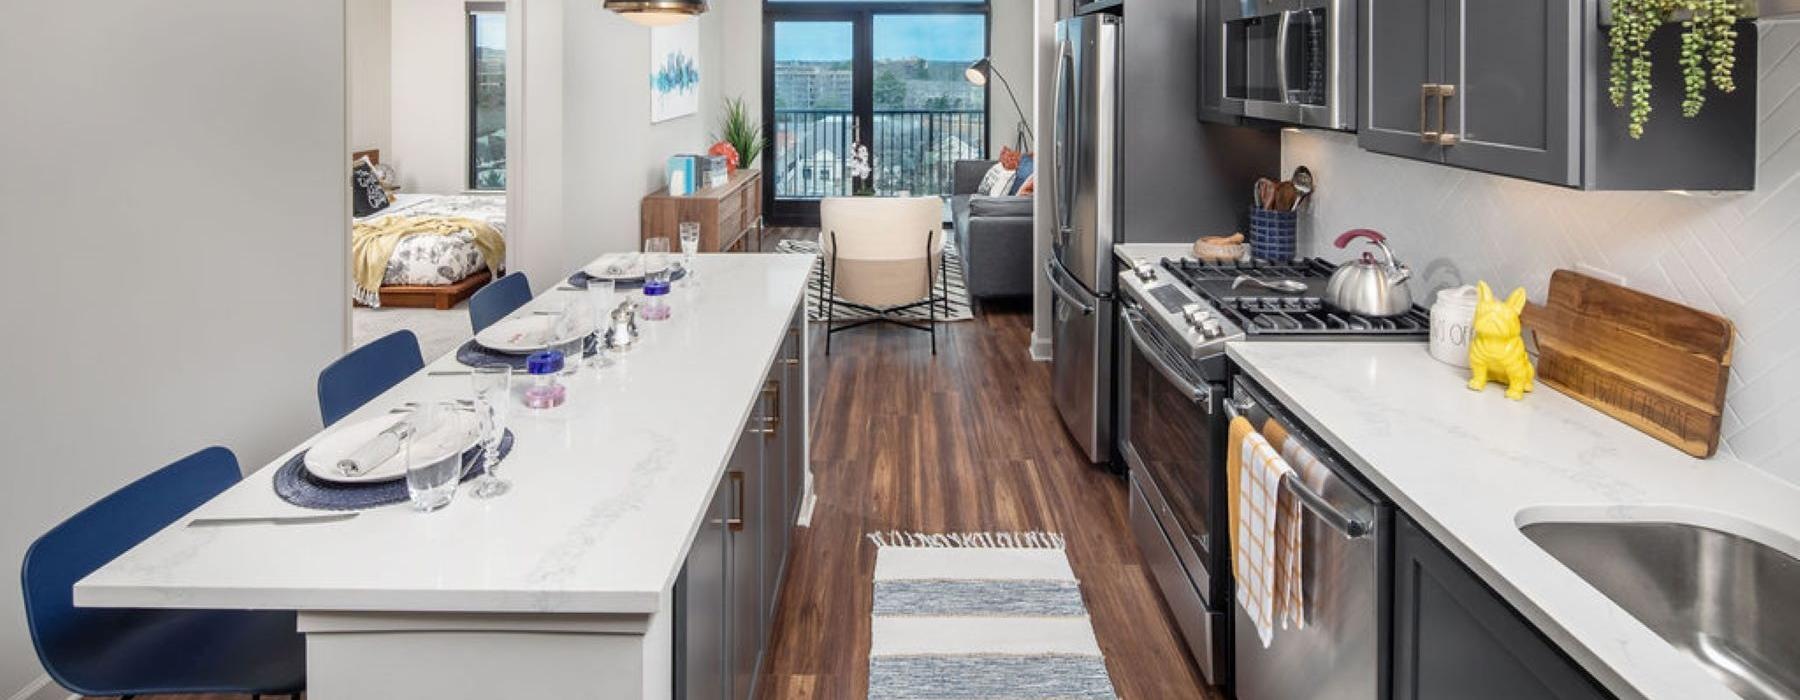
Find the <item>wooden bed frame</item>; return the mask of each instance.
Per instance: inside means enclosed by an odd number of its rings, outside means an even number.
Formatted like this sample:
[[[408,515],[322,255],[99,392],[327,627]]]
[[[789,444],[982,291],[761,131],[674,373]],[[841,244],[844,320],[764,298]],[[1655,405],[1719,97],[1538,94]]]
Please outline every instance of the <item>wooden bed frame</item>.
[[[379,291],[382,307],[413,308],[430,308],[440,310],[448,310],[467,299],[492,280],[492,275],[485,267],[459,281],[448,285],[383,285]],[[374,164],[380,164],[380,153],[378,149],[353,151],[350,158],[353,164],[360,159],[366,157]]]

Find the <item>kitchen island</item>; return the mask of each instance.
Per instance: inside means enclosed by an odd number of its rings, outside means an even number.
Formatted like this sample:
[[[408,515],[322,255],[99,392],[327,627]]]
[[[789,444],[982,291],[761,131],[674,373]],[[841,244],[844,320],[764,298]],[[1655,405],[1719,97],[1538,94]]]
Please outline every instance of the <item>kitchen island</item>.
[[[281,501],[271,485],[277,467],[319,438],[314,437],[75,585],[77,606],[297,610],[300,631],[307,636],[309,698],[666,698],[681,690],[750,688],[785,563],[788,533],[811,490],[807,456],[805,286],[815,258],[805,255],[702,255],[693,278],[671,296],[673,320],[640,323],[645,337],[611,368],[582,370],[570,381],[569,403],[542,413],[515,406],[510,424],[516,441],[500,472],[513,488],[498,499],[474,500],[466,483],[448,509],[422,514],[403,504],[366,511],[341,522],[189,526],[194,518],[271,517],[318,514]],[[347,418],[347,422],[381,415],[406,403],[471,396],[470,377],[431,373],[464,369],[451,354],[440,358]],[[517,313],[552,310],[582,296],[559,285]]]
[[[1741,535],[1800,558],[1800,488],[1722,453],[1708,460],[1695,459],[1541,384],[1521,402],[1505,399],[1498,385],[1478,393],[1466,389],[1467,372],[1429,358],[1423,343],[1234,343],[1228,349],[1234,362],[1337,452],[1411,520],[1614,697],[1694,700],[1738,698],[1727,685],[1521,532],[1524,527],[1549,523],[1677,523]],[[1783,626],[1793,622],[1771,597],[1761,614]],[[1405,676],[1408,659],[1400,658],[1394,675]],[[1403,697],[1406,678],[1396,678],[1396,697]]]

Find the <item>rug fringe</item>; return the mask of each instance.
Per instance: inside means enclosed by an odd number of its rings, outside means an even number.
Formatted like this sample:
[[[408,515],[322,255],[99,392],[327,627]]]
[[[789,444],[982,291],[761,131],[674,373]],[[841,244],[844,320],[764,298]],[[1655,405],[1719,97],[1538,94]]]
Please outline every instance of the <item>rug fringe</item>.
[[[1048,531],[1026,531],[927,533],[894,530],[865,534],[878,547],[947,548],[1010,548],[1063,550],[1067,544],[1062,534]]]

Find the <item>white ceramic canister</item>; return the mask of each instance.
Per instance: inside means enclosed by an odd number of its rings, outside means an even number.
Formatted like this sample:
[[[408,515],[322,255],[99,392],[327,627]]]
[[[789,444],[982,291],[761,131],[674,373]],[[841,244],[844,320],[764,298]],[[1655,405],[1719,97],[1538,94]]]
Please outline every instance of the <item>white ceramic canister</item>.
[[[1479,294],[1474,286],[1465,286],[1440,290],[1430,311],[1430,327],[1429,352],[1436,359],[1455,366],[1465,368],[1469,366],[1468,353],[1469,342],[1473,333],[1472,321]]]

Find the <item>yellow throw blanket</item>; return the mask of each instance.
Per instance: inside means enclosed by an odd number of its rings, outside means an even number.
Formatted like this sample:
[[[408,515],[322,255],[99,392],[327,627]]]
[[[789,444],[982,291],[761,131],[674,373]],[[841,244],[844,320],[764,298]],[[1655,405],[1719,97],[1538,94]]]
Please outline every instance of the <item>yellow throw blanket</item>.
[[[354,224],[352,240],[352,268],[355,300],[371,307],[380,306],[379,290],[384,280],[386,269],[395,249],[403,239],[416,235],[454,235],[462,231],[472,232],[474,244],[482,254],[489,270],[497,277],[505,256],[505,243],[500,233],[487,222],[461,217],[393,215],[370,222]]]

